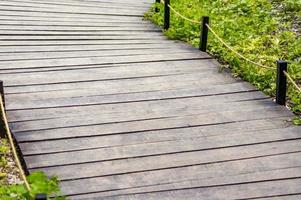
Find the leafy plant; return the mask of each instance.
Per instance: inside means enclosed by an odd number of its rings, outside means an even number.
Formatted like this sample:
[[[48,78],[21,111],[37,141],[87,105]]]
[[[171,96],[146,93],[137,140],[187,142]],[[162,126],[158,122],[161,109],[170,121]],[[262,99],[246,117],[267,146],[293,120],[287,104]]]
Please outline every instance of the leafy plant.
[[[298,125],[300,126],[301,124],[301,118],[297,117],[296,116],[293,120],[293,124]]]
[[[66,198],[60,196],[59,182],[57,177],[53,177],[49,178],[42,172],[36,172],[32,173],[27,177],[27,181],[29,182],[31,190],[29,192],[26,188],[24,184],[9,184],[8,179],[7,179],[9,175],[13,175],[18,177],[18,169],[13,165],[8,163],[9,160],[13,160],[11,156],[11,150],[8,141],[4,139],[0,139],[0,200],[29,200],[34,199],[35,194],[44,193],[50,195],[55,197],[51,199],[61,200]]]
[[[59,183],[56,177],[53,177],[49,179],[48,178],[44,173],[40,172],[35,172],[28,176],[28,181],[30,185],[32,191],[28,191],[23,184],[13,185],[1,185],[0,188],[0,194],[1,200],[11,200],[15,199],[22,200],[27,200],[34,199],[35,194],[41,193],[45,193],[49,195],[49,197],[52,196],[57,196],[51,199],[60,200],[62,200],[66,198],[60,196],[59,191],[60,191],[59,187]]]
[[[271,96],[275,96],[276,86],[275,81],[276,75],[276,60],[286,60],[289,64],[289,72],[294,80],[299,84],[301,83],[301,37],[291,30],[291,22],[289,19],[295,18],[296,15],[300,16],[301,10],[301,5],[300,1],[290,0],[278,0],[281,4],[282,10],[276,10],[277,1],[264,0],[192,0],[188,1],[182,0],[173,0],[172,5],[175,9],[187,17],[194,20],[200,20],[201,16],[210,16],[210,25],[230,46],[250,59],[263,65],[275,68],[275,70],[264,69],[253,65],[239,58],[233,53],[224,47],[213,35],[209,33],[209,39],[208,48],[209,52],[223,63],[227,63],[231,67],[233,75],[239,76],[244,80],[248,81],[267,94]],[[164,32],[168,37],[172,39],[185,41],[197,47],[199,44],[199,39],[200,29],[198,24],[192,24],[179,17],[172,12],[171,17],[171,25],[169,30]],[[295,113],[301,113],[301,94],[289,83],[288,96],[288,104]],[[160,13],[155,13],[153,8],[144,16],[160,26],[163,26],[163,5],[159,3]],[[287,18],[288,15],[292,17]]]

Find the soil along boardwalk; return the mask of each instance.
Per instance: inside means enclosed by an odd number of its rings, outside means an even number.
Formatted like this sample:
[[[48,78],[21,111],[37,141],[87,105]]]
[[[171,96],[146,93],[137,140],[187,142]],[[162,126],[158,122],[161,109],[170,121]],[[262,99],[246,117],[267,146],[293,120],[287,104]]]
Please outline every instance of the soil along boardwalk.
[[[57,175],[61,181],[62,191],[71,199],[180,199],[240,199],[274,197],[301,199],[301,127],[294,126],[287,122],[294,115],[284,107],[277,104],[246,82],[232,78],[230,74],[219,72],[219,64],[207,54],[181,43],[168,40],[164,37],[160,29],[142,19],[143,14],[151,7],[152,0],[0,0],[0,79],[4,80],[6,95],[6,106],[12,130],[18,141],[29,171],[41,170],[50,175]]]

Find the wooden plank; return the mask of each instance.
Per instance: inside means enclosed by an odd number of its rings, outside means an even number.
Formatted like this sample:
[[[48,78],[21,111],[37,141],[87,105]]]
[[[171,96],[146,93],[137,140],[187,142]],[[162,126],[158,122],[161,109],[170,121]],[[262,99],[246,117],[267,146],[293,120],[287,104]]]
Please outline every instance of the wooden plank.
[[[17,1],[5,1],[3,0],[0,4],[2,7],[7,8],[30,8],[35,10],[44,9],[52,10],[55,9],[62,9],[66,11],[76,11],[76,10],[81,12],[85,11],[86,12],[90,12],[89,8],[93,12],[97,11],[97,9],[106,8],[112,8],[120,10],[134,9],[136,11],[141,11],[145,12],[147,10],[145,6],[141,6],[134,4],[128,5],[130,4],[123,4],[123,6],[111,4],[97,4],[91,5],[86,3],[78,4],[71,4],[55,2],[49,3],[51,2],[37,2]],[[81,8],[80,10],[78,9]]]
[[[37,107],[23,108],[19,110],[10,110],[9,115],[11,123],[17,119],[18,122],[28,120],[58,118],[73,117],[83,115],[104,115],[108,114],[114,115],[118,115],[122,113],[127,113],[132,111],[136,113],[145,112],[158,112],[162,111],[162,114],[166,112],[174,112],[174,110],[186,110],[182,113],[189,113],[194,111],[198,112],[202,111],[205,112],[219,110],[228,110],[228,107],[237,105],[246,106],[253,103],[254,104],[264,105],[268,107],[276,105],[269,100],[262,100],[267,98],[260,92],[255,91],[253,92],[231,93],[220,94],[218,101],[215,95],[205,96],[196,96],[193,94],[190,96],[182,96],[182,98],[175,96],[165,99],[159,96],[152,96],[152,98],[145,98],[145,93],[141,93],[129,95],[129,97],[134,96],[132,99],[128,99],[124,98],[125,95],[119,98],[113,99],[107,98],[110,102],[106,103],[84,104],[84,100],[78,104],[72,105],[73,100],[69,105],[65,106],[64,105],[55,107],[53,104],[48,107],[44,107],[43,101]],[[251,101],[259,101],[257,102],[249,102]],[[134,98],[138,97],[138,99]]]
[[[52,84],[70,84],[80,82],[96,82],[113,80],[141,78],[145,77],[174,76],[184,76],[191,77],[193,73],[197,76],[207,75],[213,78],[212,79],[216,78],[225,77],[226,75],[222,73],[216,73],[219,69],[214,66],[209,61],[203,63],[203,66],[197,66],[198,62],[196,62],[188,67],[183,67],[182,63],[177,63],[174,67],[166,64],[165,62],[159,63],[155,66],[149,67],[155,64],[151,63],[143,63],[121,65],[117,65],[95,66],[91,65],[86,67],[78,68],[71,70],[63,70],[62,68],[58,74],[58,70],[54,71],[44,71],[34,72],[34,73],[25,71],[25,73],[20,72],[16,73],[8,73],[4,75],[2,79],[5,83],[5,87],[11,88],[21,86],[28,86]],[[82,75],[79,78],[78,74]],[[202,71],[199,71],[201,67]],[[13,76],[16,79],[12,79]]]
[[[126,2],[127,1],[115,2],[111,2],[113,1],[108,2],[100,1],[89,2],[85,1],[86,2],[80,1],[47,1],[31,0],[30,2],[22,0],[13,0],[11,1],[6,1],[4,2],[10,3],[14,2],[15,3],[29,3],[32,5],[37,5],[41,6],[42,5],[53,6],[57,5],[62,6],[71,6],[90,7],[99,7],[104,6],[117,7],[127,7],[138,8],[142,8],[146,9],[146,3],[144,2],[136,2],[134,3],[130,1]]]
[[[90,51],[98,51],[100,52],[121,50],[133,50],[156,49],[170,49],[173,47],[167,44],[163,47],[158,44],[152,43],[153,42],[148,43],[147,41],[133,41],[133,44],[123,43],[117,44],[111,43],[113,44],[89,44],[89,42],[85,43],[83,41],[78,44],[71,44],[66,43],[58,44],[46,44],[47,46],[40,45],[36,44],[32,45],[27,45],[25,44],[21,46],[9,46],[11,45],[0,47],[0,55],[16,55],[28,53],[44,53],[44,54],[52,52],[73,52],[77,51],[81,52]],[[108,42],[103,42],[106,43]],[[187,49],[182,49],[185,50]]]
[[[3,1],[4,3],[2,4],[17,5],[23,5],[42,6],[48,6],[53,7],[53,6],[57,7],[66,6],[72,6],[89,7],[95,7],[93,8],[102,7],[108,7],[106,6],[120,8],[122,5],[122,7],[126,7],[137,8],[137,9],[141,8],[145,9],[145,3],[137,2],[133,3],[129,2],[108,2],[94,1],[92,4],[92,2],[72,1],[68,2],[56,1],[43,1],[33,0],[29,1],[19,0],[12,0],[8,1]]]
[[[178,140],[149,143],[145,143],[133,145],[104,148],[98,148],[86,150],[66,152],[50,154],[46,154],[30,156],[25,156],[25,159],[29,168],[45,167],[75,164],[111,160],[115,160],[133,158],[176,153],[192,151],[198,151],[237,146],[241,146],[253,144],[267,143],[277,141],[301,139],[299,128],[292,127],[287,129],[281,130],[277,129],[272,131],[265,131],[264,133],[238,134],[228,135],[227,138],[220,136],[213,136],[209,138],[201,137],[199,138],[183,139]]]
[[[47,95],[49,95],[50,99],[60,99],[72,97],[83,97],[104,96],[125,94],[138,93],[144,92],[147,93],[166,92],[169,90],[173,91],[177,89],[183,92],[182,96],[185,94],[189,94],[189,91],[196,93],[198,89],[204,89],[204,92],[199,91],[198,95],[207,94],[211,94],[209,89],[198,85],[203,82],[196,80],[190,80],[189,77],[181,75],[169,75],[166,80],[172,80],[176,77],[183,77],[187,78],[182,82],[177,84],[168,85],[164,85],[164,80],[161,79],[167,76],[160,76],[144,77],[129,79],[123,79],[96,81],[94,82],[100,82],[103,84],[107,84],[113,87],[111,91],[107,88],[102,89],[103,85],[98,86],[93,83],[91,89],[87,88],[85,82],[82,82],[83,84],[81,88],[78,83],[74,82],[70,82],[70,84],[75,86],[74,89],[66,87],[64,83],[58,84],[53,84],[58,86],[58,90],[53,90],[49,89],[43,85],[29,85],[22,91],[21,86],[7,87],[7,93],[8,98],[13,99],[10,103],[18,102],[23,96],[25,99],[38,100],[43,100],[47,99]],[[244,84],[241,82],[235,83],[228,81],[222,82],[220,81],[212,86],[214,91],[215,88],[221,88],[221,84],[228,85],[224,90],[220,89],[223,93],[238,92],[251,91],[248,87],[244,87]],[[126,88],[123,93],[119,84],[123,83],[125,84],[129,83],[133,88]],[[138,85],[138,81],[144,81],[145,79],[145,83]],[[154,80],[154,86],[149,81]],[[41,89],[45,88],[44,93]],[[81,95],[80,91],[84,91]],[[14,101],[14,97],[16,98]],[[55,95],[53,94],[58,93]]]
[[[72,37],[77,36],[81,37],[84,36],[89,36],[93,37],[100,36],[98,37],[105,36],[123,36],[125,37],[130,36],[134,36],[139,37],[146,36],[155,38],[158,37],[160,38],[162,35],[162,33],[158,31],[140,31],[130,30],[126,31],[122,30],[122,31],[118,30],[106,31],[61,31],[59,30],[55,31],[47,30],[43,31],[35,30],[3,30],[2,28],[0,35],[1,36],[8,36],[6,35],[13,36],[21,36],[25,37],[30,36],[45,36],[46,39],[49,36],[59,36],[57,37],[64,36],[68,36]]]
[[[186,46],[186,47],[180,42],[174,42],[166,40],[159,41],[139,39],[135,39],[135,40],[126,41],[122,40],[78,40],[74,41],[70,40],[71,41],[65,40],[60,41],[52,40],[54,41],[49,40],[33,41],[28,40],[20,41],[3,41],[1,44],[1,53],[11,52],[9,51],[4,51],[4,48],[16,48],[17,51],[19,47],[20,48],[24,46],[28,46],[29,50],[36,50],[34,49],[30,49],[35,47],[38,48],[43,48],[44,51],[51,51],[54,45],[59,50],[64,50],[59,48],[68,48],[73,47],[71,46],[78,47],[83,46],[83,48],[96,46],[98,45],[106,47],[105,45],[111,45],[115,47],[116,48],[121,47],[126,45],[128,49],[129,48],[136,45],[160,44],[164,44],[169,45],[166,47],[176,47],[184,49],[193,49],[192,47]],[[24,53],[25,49],[21,49]],[[37,52],[40,49],[36,49]],[[47,49],[48,46],[50,49]]]
[[[158,35],[151,38],[149,35],[121,35],[123,34],[109,35],[110,34],[95,36],[87,36],[83,35],[81,36],[77,36],[51,35],[37,35],[33,34],[31,35],[0,35],[0,41],[14,41],[21,40],[19,41],[26,40],[38,41],[41,40],[136,40],[138,39],[151,40],[155,39],[159,41],[160,40],[164,40],[163,36]]]
[[[148,56],[142,55],[126,56],[122,56],[99,58],[74,58],[58,59],[54,61],[50,60],[41,60],[37,61],[33,60],[25,61],[12,61],[0,62],[0,66],[2,70],[11,69],[25,69],[45,68],[60,67],[64,67],[68,66],[70,67],[74,66],[91,65],[100,65],[109,64],[126,63],[145,62],[164,61],[177,60],[200,59],[206,59],[211,58],[207,54],[203,53],[202,54],[190,53],[175,53],[173,54],[156,55]]]
[[[106,177],[64,181],[62,182],[62,186],[66,194],[79,194],[87,191],[98,192],[97,197],[104,197],[116,195],[125,195],[139,193],[146,193],[175,190],[178,190],[190,188],[198,188],[212,186],[217,186],[225,184],[238,184],[248,182],[270,181],[279,179],[300,177],[301,168],[297,166],[295,168],[290,166],[291,162],[297,165],[298,161],[292,159],[288,159],[283,156],[273,156],[261,158],[214,164],[203,165],[181,168],[169,169],[157,171],[144,172],[131,174],[119,175]],[[273,163],[278,164],[279,167],[271,166]],[[288,166],[281,169],[279,166]],[[297,154],[293,154],[291,155],[301,156]],[[282,162],[278,159],[282,157]],[[286,165],[281,164],[286,161]],[[92,194],[90,197],[97,196]],[[287,156],[291,157],[289,153]]]
[[[0,61],[32,60],[40,60],[45,59],[49,60],[67,58],[78,58],[89,57],[87,58],[96,57],[116,56],[137,55],[145,55],[154,54],[152,55],[159,54],[163,55],[167,53],[187,53],[190,51],[188,50],[178,49],[172,50],[174,49],[168,49],[168,51],[165,47],[165,49],[148,49],[130,50],[132,49],[120,50],[102,51],[98,50],[88,51],[84,51],[60,52],[46,52],[48,53],[42,52],[29,53],[7,54],[0,54]]]
[[[4,0],[0,5],[0,12],[4,12],[9,11],[17,13],[24,12],[45,14],[50,13],[50,14],[54,13],[58,13],[58,15],[73,15],[98,16],[98,15],[113,16],[115,15],[120,16],[123,18],[134,17],[138,17],[143,16],[144,13],[147,12],[148,8],[143,7],[112,5],[109,4],[105,5],[96,5],[93,7],[92,5],[88,6],[61,5],[49,4],[45,5],[41,4],[40,5],[34,4],[19,3],[17,4],[14,2],[6,3]]]
[[[61,8],[59,9],[38,8],[38,11],[36,8],[28,7],[27,6],[25,10],[22,6],[18,7],[16,6],[6,7],[0,5],[0,14],[5,15],[21,15],[33,17],[52,17],[57,18],[72,17],[76,18],[95,19],[102,19],[103,16],[107,19],[116,19],[121,16],[124,19],[129,19],[134,18],[141,19],[144,15],[147,9],[141,10],[134,9],[112,8],[104,8],[90,9],[86,10],[80,7],[73,7],[73,9],[65,9]]]
[[[246,199],[262,197],[273,195],[277,196],[280,195],[294,193],[292,194],[300,192],[301,179],[295,178],[284,180],[275,180],[263,182],[253,182],[242,184],[231,184],[231,177],[226,183],[230,182],[229,185],[223,185],[214,187],[208,186],[209,188],[185,189],[184,191],[182,190],[170,191],[154,193],[144,193],[131,195],[104,197],[109,200],[114,199],[122,200],[123,199],[141,199],[154,200],[158,199],[165,200],[172,199],[176,200],[189,199],[208,198],[213,199],[222,199],[227,193],[227,198],[232,199]]]
[[[201,179],[222,177],[223,176],[232,176],[244,173],[249,173],[269,171],[280,169],[299,168],[300,172],[300,160],[297,158],[300,157],[300,152],[296,153],[282,154],[267,156],[263,156],[252,158],[248,158],[218,162],[214,162],[206,164],[199,164],[183,166],[168,167],[160,169],[155,169],[156,165],[152,164],[153,170],[149,167],[144,170],[139,166],[134,168],[132,172],[108,175],[100,176],[84,177],[83,174],[78,173],[67,179],[61,178],[62,184],[71,189],[75,185],[83,184],[88,187],[93,187],[90,183],[95,181],[104,182],[108,182],[102,188],[98,188],[98,192],[110,190],[110,194],[115,192],[111,190],[115,189],[117,181],[119,189],[127,190],[128,191],[118,191],[117,193],[122,193],[129,192],[127,189],[131,188],[130,191],[137,189],[136,191],[139,191],[138,187],[145,187],[142,191],[157,190],[157,191],[182,187],[191,181]],[[127,162],[123,162],[125,167]],[[90,170],[89,166],[86,170]],[[179,182],[187,182],[183,184]],[[68,168],[67,166],[62,168]],[[135,170],[139,170],[136,173]],[[200,184],[196,182],[195,184]]]
[[[44,24],[38,25],[35,22],[35,25],[17,25],[19,24],[14,25],[10,24],[11,25],[5,25],[1,23],[0,30],[5,31],[23,31],[26,33],[30,33],[27,31],[39,31],[50,32],[54,31],[67,32],[71,32],[75,33],[80,32],[87,32],[87,33],[91,32],[96,32],[103,33],[116,31],[121,32],[138,32],[136,33],[143,32],[143,33],[150,32],[162,32],[161,30],[155,27],[151,26],[129,26],[131,25],[125,26],[107,26],[109,27],[99,25],[99,26],[90,27],[83,24],[81,25],[83,26],[62,26],[54,25],[54,22],[50,27],[49,25],[45,26]],[[1,34],[5,33],[6,32],[1,32]]]
[[[68,75],[64,77],[65,82],[77,80],[85,80],[85,77],[74,76],[78,73],[82,73],[88,75],[89,77],[93,75],[93,70],[96,74],[100,74],[100,72],[113,73],[115,72],[117,74],[118,70],[124,71],[135,70],[144,70],[149,72],[158,70],[158,72],[171,71],[184,72],[195,69],[199,69],[198,74],[214,71],[216,72],[215,74],[219,75],[230,76],[222,71],[219,71],[219,67],[214,60],[210,59],[201,60],[198,59],[194,60],[190,60],[189,65],[186,65],[186,60],[180,60],[161,62],[145,62],[125,64],[98,65],[96,65],[79,67],[69,70],[65,67],[56,68],[56,70],[44,70],[40,69],[33,72],[30,70],[23,69],[17,70],[8,70],[2,71],[1,75],[3,76],[3,81],[5,78],[6,85],[8,88],[11,83],[17,82],[21,82],[25,77],[30,77],[35,79],[30,81],[26,83],[28,84],[38,83],[43,84],[43,81],[38,78],[41,77],[47,77],[51,76],[52,78],[47,81],[50,82],[54,78],[54,74],[60,76],[63,74]],[[11,80],[11,76],[18,77],[21,81],[17,80]],[[52,81],[53,84],[59,81]],[[60,70],[59,75],[56,71]],[[108,51],[111,52],[116,52],[114,51]]]
[[[192,103],[191,105],[197,106],[201,103],[209,103],[205,100],[211,100],[210,105],[219,102],[214,95],[219,95],[220,100],[221,102],[230,101],[234,102],[236,101],[257,100],[266,98],[263,94],[256,92],[251,88],[246,88],[240,87],[232,90],[233,87],[229,87],[218,93],[218,90],[202,91],[202,88],[190,89],[189,90],[185,89],[170,90],[150,91],[137,92],[113,94],[102,95],[102,94],[87,96],[80,96],[80,93],[74,93],[72,97],[58,97],[58,96],[47,99],[47,95],[41,98],[28,98],[28,95],[17,95],[9,96],[8,100],[13,99],[8,105],[7,110],[13,122],[15,114],[21,118],[32,109],[62,108],[79,106],[78,107],[85,106],[84,110],[91,110],[92,106],[99,106],[104,105],[110,108],[118,103],[125,104],[120,106],[123,107],[129,105],[123,103],[148,102],[160,101],[165,103],[176,102],[187,101]],[[151,106],[154,103],[143,103],[147,106]],[[196,103],[193,99],[194,98],[201,101]],[[46,116],[50,110],[44,110]],[[214,88],[221,89],[221,85]],[[41,112],[39,111],[32,111],[32,115],[35,112]],[[228,99],[228,97],[232,97],[234,99]],[[136,104],[136,106],[143,105],[141,104]],[[119,108],[118,104],[115,108]],[[22,111],[18,111],[19,108]]]
[[[179,140],[189,140],[195,138],[204,138],[204,141],[214,139],[214,137],[229,136],[233,139],[233,131],[225,129],[222,133],[212,132],[203,133],[204,127],[188,127],[180,130],[174,129],[161,130],[153,131],[149,131],[127,134],[114,135],[102,136],[84,138],[76,138],[60,140],[56,140],[33,142],[24,142],[19,145],[23,150],[23,155],[27,156],[31,155],[46,154],[53,154],[63,152],[67,152],[83,150],[106,148],[143,144],[154,143],[167,142]],[[241,134],[246,134],[250,135],[254,134],[254,138],[256,136],[256,132],[263,134],[273,131],[276,133],[274,134],[281,133],[292,130],[290,128],[276,129],[276,128],[271,130],[269,129],[261,131],[256,128],[256,131],[248,130],[243,130],[238,133]],[[238,136],[235,133],[234,136]]]
[[[119,18],[121,16],[116,13],[107,13],[109,14],[102,13],[89,15],[87,14],[65,13],[49,12],[24,12],[16,10],[12,10],[2,11],[0,9],[0,14],[4,16],[13,17],[17,17],[22,20],[23,19],[19,17],[23,17],[24,20],[33,20],[33,19],[41,21],[51,21],[53,20],[66,21],[65,19],[72,21],[73,18],[73,20],[77,20],[82,22],[86,22],[88,21],[96,23],[99,22],[105,22],[116,21],[120,22]],[[134,22],[139,23],[141,20],[143,16],[142,12],[141,14],[131,15],[128,16],[128,18],[123,18],[122,22]]]
[[[106,23],[106,25],[111,25],[116,23],[121,24],[119,23],[124,23],[128,24],[129,23],[133,24],[142,25],[146,24],[149,22],[142,21],[141,18],[135,19],[137,18],[132,17],[125,19],[115,18],[115,19],[111,17],[109,18],[105,16],[101,16],[101,18],[86,18],[88,17],[82,18],[76,18],[76,23],[82,23],[95,25],[98,23]],[[72,17],[68,17],[60,18],[52,16],[53,17],[41,16],[36,16],[16,15],[18,14],[12,15],[7,14],[0,16],[1,21],[2,20],[15,21],[24,21],[51,22],[74,22],[74,18]]]
[[[29,12],[49,13],[68,14],[77,14],[90,16],[91,15],[102,15],[100,14],[109,15],[107,14],[114,15],[118,15],[123,17],[130,16],[143,16],[143,15],[147,10],[146,8],[119,6],[109,6],[111,5],[101,6],[90,7],[80,6],[70,6],[58,5],[60,6],[48,4],[47,6],[43,6],[39,5],[39,6],[31,4],[16,4],[12,2],[11,1],[8,5],[3,2],[1,3],[0,4],[0,12],[3,11]]]
[[[21,27],[25,28],[30,26],[34,28],[44,27],[47,28],[59,28],[63,29],[74,28],[79,28],[83,27],[99,29],[118,29],[127,28],[138,29],[160,30],[157,26],[142,21],[138,23],[134,22],[117,21],[113,21],[109,24],[108,22],[99,22],[95,23],[87,21],[71,21],[65,20],[67,21],[53,20],[45,21],[34,19],[31,20],[27,19],[22,19],[18,20],[16,19],[12,19],[6,16],[0,16],[1,21],[0,23],[2,28],[17,27]]]
[[[282,116],[284,113],[279,113],[279,109],[281,109],[272,102],[268,101],[264,102],[257,101],[251,102],[246,102],[230,103],[226,105],[218,105],[212,108],[208,108],[205,110],[194,108],[186,110],[181,109],[161,110],[144,110],[142,111],[138,110],[134,110],[132,112],[105,113],[101,114],[93,114],[89,115],[80,113],[75,119],[74,116],[64,116],[55,118],[51,118],[38,120],[25,120],[16,121],[12,124],[12,128],[14,132],[38,130],[56,129],[68,127],[85,126],[93,125],[97,124],[118,123],[129,121],[143,120],[147,119],[162,118],[173,118],[181,116],[189,116],[188,119],[194,116],[201,122],[205,124],[210,123],[222,123],[240,119],[244,119],[249,117],[240,117],[237,113],[242,110],[246,113],[256,115],[254,111],[264,111],[268,114],[276,114],[276,116]],[[179,111],[183,111],[183,113],[179,115]],[[259,113],[258,116],[259,116],[265,113]],[[188,124],[190,121],[187,121]]]
[[[183,128],[192,127],[197,127],[202,126],[212,128],[216,125],[220,125],[224,124],[228,125],[234,123],[242,122],[246,120],[258,120],[263,119],[267,116],[272,119],[282,117],[290,117],[293,115],[290,113],[283,113],[281,114],[279,109],[273,112],[262,111],[267,113],[261,113],[259,110],[257,116],[253,116],[240,119],[237,117],[236,119],[232,117],[225,120],[218,119],[214,118],[201,121],[197,118],[198,116],[179,117],[156,119],[151,119],[129,120],[117,123],[97,124],[88,124],[84,126],[67,126],[59,128],[44,130],[30,130],[26,131],[24,130],[17,132],[13,129],[14,132],[19,141],[30,141],[56,139],[61,139],[83,137],[88,137],[104,135],[124,134],[128,134],[136,132],[154,131],[159,130],[178,129],[182,130]],[[250,114],[249,111],[245,113]]]
[[[40,168],[32,169],[31,171],[41,170],[45,171],[48,175],[57,175],[62,180],[69,180],[83,178],[104,177],[138,173],[152,171],[165,170],[175,168],[181,168],[195,166],[209,165],[215,163],[231,162],[236,160],[239,161],[246,159],[253,159],[257,157],[263,157],[281,154],[288,155],[286,154],[300,151],[301,147],[299,140],[292,140],[290,141],[276,142],[243,146],[200,151],[184,152],[172,154],[156,155],[145,157],[134,158],[118,160],[106,161],[59,166],[46,168]]]
[[[209,84],[213,87],[217,85],[234,83],[236,81],[227,75],[219,75],[212,77],[208,77],[200,76],[203,74],[191,73],[182,74],[151,76],[144,76],[120,79],[103,79],[85,82],[69,82],[57,84],[42,84],[22,86],[22,85],[10,87],[6,87],[6,94],[27,93],[45,93],[50,92],[57,91],[57,97],[62,93],[66,92],[66,93],[70,92],[73,93],[81,90],[96,89],[100,91],[104,88],[104,93],[108,94],[109,86],[113,86],[112,90],[109,94],[117,90],[124,88],[124,93],[135,91],[137,91],[137,88],[142,89],[145,91],[158,90],[165,88],[169,88],[173,86],[185,85],[188,87],[193,85],[198,87],[203,84]],[[126,87],[122,87],[123,84],[127,84],[128,86],[135,85],[135,88]],[[183,83],[176,83],[177,80],[181,80]],[[204,91],[211,90],[208,89]],[[141,84],[139,87],[139,83]],[[163,84],[168,83],[170,84]]]
[[[295,194],[289,194],[277,195],[273,195],[275,196],[271,195],[270,196],[255,198],[258,200],[280,200],[284,199],[289,200],[297,200],[301,199],[301,194],[297,194],[299,193]]]

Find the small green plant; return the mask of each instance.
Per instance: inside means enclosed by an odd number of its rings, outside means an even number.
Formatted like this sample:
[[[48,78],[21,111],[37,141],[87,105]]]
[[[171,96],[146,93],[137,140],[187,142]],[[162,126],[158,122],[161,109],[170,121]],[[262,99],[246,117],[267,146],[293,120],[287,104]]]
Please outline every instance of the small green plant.
[[[299,117],[295,117],[293,120],[293,124],[296,125],[301,126],[301,118]]]
[[[42,172],[34,172],[30,174],[27,179],[31,189],[32,190],[28,191],[24,184],[11,184],[8,180],[9,175],[14,175],[12,176],[18,177],[19,172],[15,165],[11,164],[13,160],[10,147],[8,141],[4,139],[0,139],[0,200],[30,200],[34,199],[35,194],[44,193],[49,195],[49,197],[53,197],[52,199],[60,200],[65,198],[60,196],[59,182],[57,177],[53,177],[49,178]],[[9,163],[10,160],[10,165]]]
[[[29,192],[23,184],[11,185],[4,185],[0,186],[0,199],[7,200],[11,200],[15,199],[22,200],[29,200],[34,199],[35,194],[41,193],[45,193],[49,195],[49,197],[52,196],[56,196],[51,199],[60,200],[62,200],[66,198],[60,196],[59,182],[57,178],[53,177],[49,179],[48,178],[44,173],[40,172],[35,172],[33,173],[27,177],[31,188]]]
[[[185,16],[191,19],[200,21],[201,16],[210,16],[210,26],[231,46],[238,52],[244,55],[248,58],[263,65],[276,68],[276,60],[286,60],[289,64],[289,73],[295,81],[299,84],[301,83],[301,37],[292,31],[292,18],[301,17],[301,1],[291,0],[276,0],[272,1],[268,0],[213,0],[192,0],[188,1],[182,0],[173,0],[171,4],[178,11]],[[233,53],[223,46],[213,35],[209,33],[208,49],[211,54],[217,58],[223,63],[227,63],[231,67],[233,75],[238,76],[251,83],[270,96],[275,96],[276,86],[276,70],[271,70],[258,67],[239,58]],[[171,25],[169,30],[164,32],[168,37],[172,39],[185,41],[198,48],[199,44],[200,25],[188,22],[177,16],[172,11],[171,16]],[[288,104],[296,114],[301,114],[301,94],[289,83],[288,94]],[[160,13],[155,13],[153,8],[148,12],[144,16],[159,26],[163,26],[163,13],[164,9],[162,4],[157,4],[160,9]],[[281,1],[281,10],[275,8]]]

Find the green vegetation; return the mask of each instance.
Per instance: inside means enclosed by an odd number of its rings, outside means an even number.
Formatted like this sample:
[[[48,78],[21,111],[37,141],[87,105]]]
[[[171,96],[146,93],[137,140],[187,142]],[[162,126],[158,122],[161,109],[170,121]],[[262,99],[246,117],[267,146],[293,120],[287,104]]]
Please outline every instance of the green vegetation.
[[[292,29],[293,26],[292,21],[301,18],[301,1],[291,0],[276,0],[272,1],[268,0],[192,0],[188,1],[182,0],[173,0],[171,4],[175,9],[188,18],[195,20],[200,20],[201,16],[209,16],[211,26],[218,34],[222,38],[237,51],[241,53],[248,58],[264,65],[276,68],[276,60],[281,59],[289,62],[289,73],[300,86],[301,80],[301,38]],[[234,76],[239,76],[244,80],[248,81],[267,94],[273,96],[275,95],[276,86],[275,82],[276,76],[275,70],[261,68],[253,65],[242,60],[223,46],[210,32],[209,34],[208,49],[210,53],[219,59],[223,65],[222,67],[230,67]],[[200,30],[199,25],[185,21],[173,13],[171,15],[171,25],[169,30],[164,33],[171,39],[181,40],[189,43],[196,47],[199,47],[199,40]],[[288,91],[288,104],[296,114],[301,114],[301,95],[290,83]],[[160,13],[155,13],[153,8],[146,14],[146,18],[163,27],[163,5],[159,3]]]
[[[0,143],[0,200],[13,200],[17,199],[20,200],[28,200],[33,199],[34,195],[40,193],[45,193],[49,195],[58,196],[58,197],[52,198],[57,200],[66,199],[63,197],[59,197],[59,187],[59,183],[56,177],[48,178],[44,173],[40,172],[35,172],[28,176],[27,179],[31,187],[31,192],[27,191],[25,185],[18,183],[13,184],[8,181],[8,176],[16,176],[18,179],[18,171],[16,167],[12,162],[11,150],[7,141],[1,138]]]

